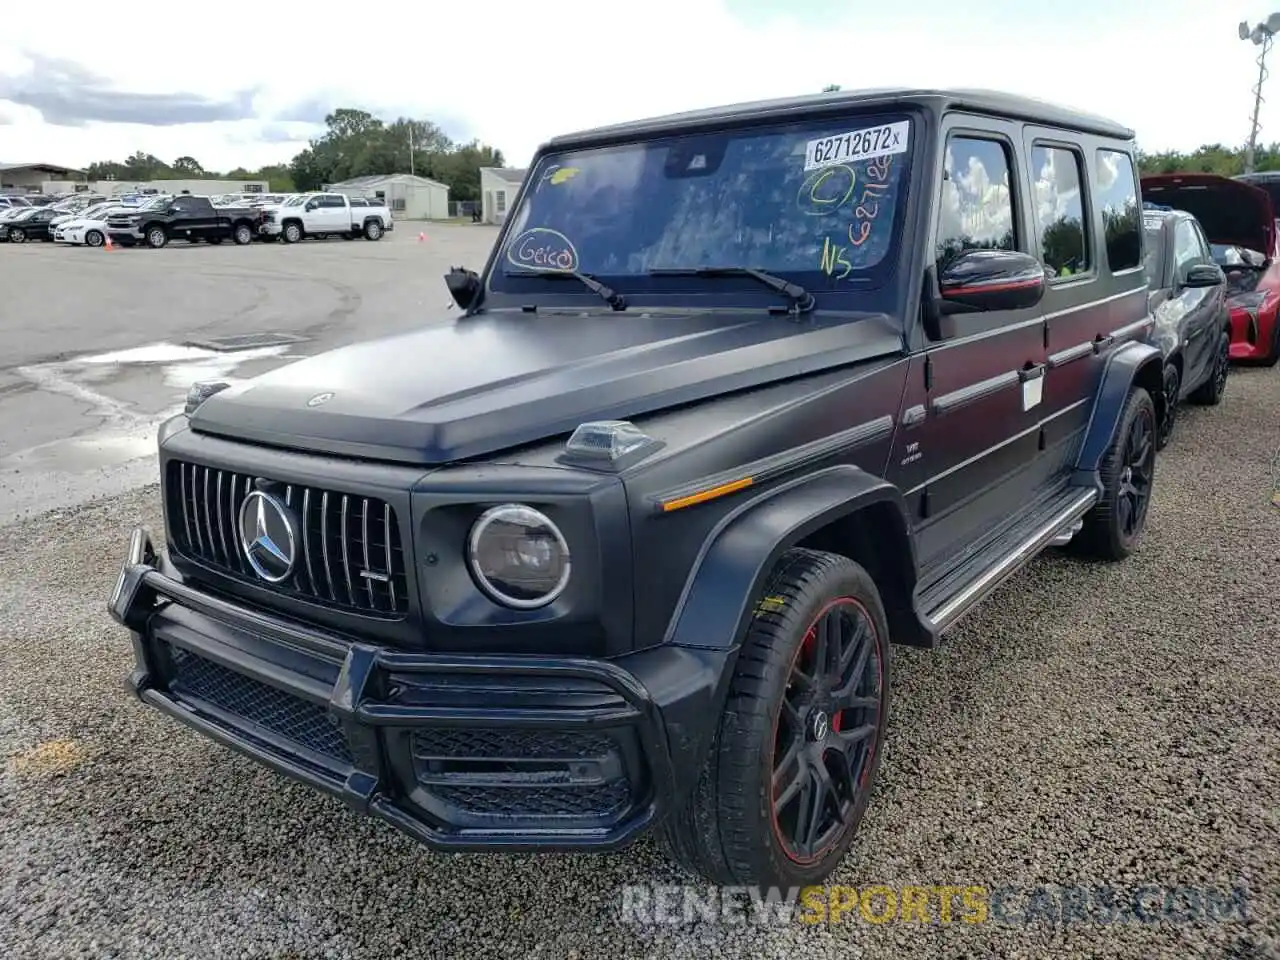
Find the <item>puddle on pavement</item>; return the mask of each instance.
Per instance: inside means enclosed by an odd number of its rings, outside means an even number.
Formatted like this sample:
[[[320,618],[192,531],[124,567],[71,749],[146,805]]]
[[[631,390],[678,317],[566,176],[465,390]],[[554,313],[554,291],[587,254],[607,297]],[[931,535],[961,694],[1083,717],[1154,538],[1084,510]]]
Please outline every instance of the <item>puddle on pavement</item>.
[[[156,431],[164,420],[180,411],[187,389],[195,380],[223,380],[235,384],[241,380],[231,375],[238,367],[258,361],[300,359],[287,351],[294,344],[266,346],[226,352],[164,342],[125,350],[70,358],[60,362],[24,368],[18,372],[42,391],[71,397],[86,407],[83,414],[66,424],[68,436],[32,446],[0,458],[0,487],[7,487],[10,494],[28,481],[40,485],[38,477],[81,476],[109,471],[156,456]],[[104,381],[130,369],[156,371],[162,381],[161,393],[172,393],[173,406],[162,414],[137,411],[136,402],[109,395]],[[84,418],[99,421],[96,429],[84,431]]]
[[[118,435],[95,435],[71,437],[35,446],[0,459],[0,471],[20,471],[24,469],[45,471],[76,472],[120,465],[136,459],[152,456],[156,453],[156,433],[154,429],[146,434]]]
[[[72,359],[59,365],[65,373],[74,376],[76,367],[86,368],[87,379],[94,380],[128,366],[162,366],[164,384],[184,390],[195,380],[208,379],[226,379],[238,367],[249,362],[267,359],[289,359],[288,351],[290,344],[259,347],[233,351],[215,351],[204,348],[166,343],[159,343],[142,347]]]

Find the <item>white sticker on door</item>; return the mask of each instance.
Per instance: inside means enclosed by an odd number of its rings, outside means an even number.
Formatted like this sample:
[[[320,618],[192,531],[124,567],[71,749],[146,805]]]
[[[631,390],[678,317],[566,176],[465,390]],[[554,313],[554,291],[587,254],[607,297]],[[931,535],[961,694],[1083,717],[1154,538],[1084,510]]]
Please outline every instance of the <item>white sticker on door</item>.
[[[1023,381],[1022,386],[1023,410],[1026,412],[1039,405],[1042,400],[1045,377],[1043,374]]]
[[[808,171],[837,164],[850,163],[878,157],[904,153],[908,149],[909,121],[902,121],[809,141],[806,146],[804,170]]]

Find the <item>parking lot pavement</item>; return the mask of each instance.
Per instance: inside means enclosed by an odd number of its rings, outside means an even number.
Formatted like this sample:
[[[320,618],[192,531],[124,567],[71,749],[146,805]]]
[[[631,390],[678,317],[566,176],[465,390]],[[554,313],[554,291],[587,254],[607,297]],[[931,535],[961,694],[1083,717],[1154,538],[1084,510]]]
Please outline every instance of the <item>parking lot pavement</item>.
[[[109,621],[103,606],[132,523],[158,520],[157,490],[148,488],[0,529],[0,954],[26,959],[75,957],[574,957],[828,957],[837,958],[1025,957],[1274,959],[1280,955],[1280,613],[1273,574],[1280,556],[1280,511],[1270,504],[1280,440],[1280,372],[1250,369],[1233,373],[1220,408],[1188,410],[1157,468],[1157,494],[1141,551],[1121,565],[1089,565],[1058,555],[1042,557],[971,615],[937,652],[899,650],[894,669],[892,729],[877,791],[860,837],[832,883],[857,886],[978,886],[1015,895],[983,923],[905,920],[871,923],[856,908],[837,923],[758,926],[682,921],[680,908],[657,916],[682,922],[648,925],[622,914],[624,884],[688,882],[652,842],[610,856],[441,856],[204,740],[127,698],[119,682],[131,663],[126,635]],[[1026,905],[1039,888],[1110,888],[1120,900],[1146,886],[1158,888],[1145,913],[1108,915],[1031,911]],[[1216,918],[1185,905],[1168,914],[1161,891],[1244,890],[1237,907]]]
[[[453,264],[481,268],[497,233],[492,226],[403,223],[381,241],[310,241],[297,245],[258,243],[243,247],[177,243],[160,250],[72,248],[53,244],[0,245],[0,522],[53,506],[71,506],[91,496],[120,492],[154,477],[152,450],[156,424],[180,403],[191,380],[252,376],[295,358],[373,336],[391,334],[454,315],[442,277]],[[185,346],[190,341],[264,332],[290,334],[294,343],[230,352]]]

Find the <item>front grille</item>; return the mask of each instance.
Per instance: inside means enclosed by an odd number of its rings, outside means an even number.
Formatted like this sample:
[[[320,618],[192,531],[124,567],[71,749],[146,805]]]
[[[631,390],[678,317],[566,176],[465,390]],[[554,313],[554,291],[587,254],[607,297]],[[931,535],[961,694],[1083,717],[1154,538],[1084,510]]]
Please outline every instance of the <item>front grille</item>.
[[[166,645],[175,670],[168,686],[173,693],[198,698],[246,723],[251,733],[255,727],[293,742],[304,748],[347,764],[352,764],[352,757],[345,737],[323,707],[236,672],[177,646]]]
[[[275,484],[281,498],[294,513],[298,528],[298,555],[289,579],[273,585],[259,579],[243,553],[238,518],[245,497],[267,479],[180,461],[169,462],[166,480],[170,533],[182,553],[240,579],[314,602],[371,615],[402,618],[408,611],[406,561],[393,508],[382,500],[299,485]]]

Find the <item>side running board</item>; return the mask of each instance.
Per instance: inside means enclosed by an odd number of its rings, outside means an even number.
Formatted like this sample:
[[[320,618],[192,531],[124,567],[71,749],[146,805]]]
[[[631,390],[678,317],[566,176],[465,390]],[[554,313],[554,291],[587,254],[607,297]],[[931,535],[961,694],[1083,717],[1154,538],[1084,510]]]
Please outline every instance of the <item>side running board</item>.
[[[968,562],[973,574],[961,576],[957,585],[955,578],[948,577],[936,588],[921,597],[921,606],[936,633],[942,633],[1048,546],[1064,544],[1079,527],[1081,518],[1098,500],[1097,490],[1072,487],[1066,489],[1030,518],[1026,524],[1019,524]]]

